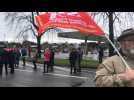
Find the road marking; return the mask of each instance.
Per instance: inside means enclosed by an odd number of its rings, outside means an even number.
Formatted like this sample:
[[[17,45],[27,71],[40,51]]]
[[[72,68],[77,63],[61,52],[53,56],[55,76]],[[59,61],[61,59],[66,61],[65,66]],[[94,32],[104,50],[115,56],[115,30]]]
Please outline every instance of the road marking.
[[[55,66],[55,68],[61,70],[69,72],[70,70],[71,69],[59,67]]]
[[[61,67],[55,66],[53,67],[56,69],[58,69],[63,71],[70,72],[70,69]],[[96,73],[93,71],[87,71],[83,70],[83,71],[91,73]],[[27,66],[28,64],[28,66],[33,68],[33,65],[28,63]],[[38,66],[43,66],[43,64],[37,64],[37,66],[40,65]],[[43,67],[39,67],[37,68],[43,69]]]
[[[46,73],[44,74],[49,74],[62,77],[68,77],[77,78],[84,79],[88,80],[89,78],[88,77],[84,77],[74,76],[62,74],[50,73]],[[56,66],[54,66],[54,68],[60,70],[68,72],[69,72],[71,71],[67,68],[64,68]],[[96,73],[94,71],[90,71],[82,70],[89,73]],[[33,65],[29,63],[25,64],[28,65],[28,66],[33,68]],[[37,64],[37,66],[43,66],[43,64]],[[37,68],[43,69],[43,67],[39,67]],[[34,72],[32,71],[26,71],[29,72]],[[21,70],[24,71],[26,70]]]
[[[82,79],[86,79],[86,80],[90,78],[86,77],[73,76],[62,74],[49,73],[46,73],[46,74],[58,76],[63,77],[69,77]]]
[[[85,72],[91,73],[95,73],[95,71],[83,70]]]
[[[24,72],[32,72],[34,71],[27,70],[15,69],[16,70]]]
[[[69,72],[70,70],[67,68],[65,68],[54,66],[55,69],[57,69]],[[28,63],[25,65],[29,65],[28,66],[33,68],[33,65]],[[37,66],[40,65],[38,66],[43,66],[43,64],[37,64]],[[43,67],[39,67],[37,68],[43,69]]]
[[[45,73],[45,74],[57,76],[63,77],[67,77],[76,78],[88,80],[90,78],[86,77],[74,76],[62,74],[50,73]],[[15,70],[23,72],[31,72],[32,73],[34,71],[27,70],[15,69]]]

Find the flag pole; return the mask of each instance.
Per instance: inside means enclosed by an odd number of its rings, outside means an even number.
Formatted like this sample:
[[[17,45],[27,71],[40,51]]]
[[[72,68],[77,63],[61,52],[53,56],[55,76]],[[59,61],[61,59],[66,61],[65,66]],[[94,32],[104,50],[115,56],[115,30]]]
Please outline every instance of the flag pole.
[[[125,65],[126,67],[126,69],[131,70],[131,69],[128,64],[122,56],[119,51],[113,43],[109,38],[107,34],[105,34],[105,36],[109,42],[115,50]]]

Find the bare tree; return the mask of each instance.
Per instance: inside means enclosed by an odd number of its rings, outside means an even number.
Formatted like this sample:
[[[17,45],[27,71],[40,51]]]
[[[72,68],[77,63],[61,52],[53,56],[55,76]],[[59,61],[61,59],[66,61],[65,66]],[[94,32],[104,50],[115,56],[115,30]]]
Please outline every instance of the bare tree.
[[[5,15],[5,21],[6,21],[8,26],[10,26],[10,28],[15,29],[17,30],[18,28],[19,32],[16,37],[16,39],[21,37],[26,36],[23,34],[27,34],[29,31],[36,37],[37,43],[38,46],[37,46],[39,57],[41,57],[41,36],[43,35],[39,36],[38,35],[38,31],[37,33],[38,26],[36,24],[35,19],[35,15],[39,15],[39,12],[6,12]]]
[[[95,20],[96,16],[98,18],[98,22],[101,21],[102,21],[105,27],[108,26],[109,30],[109,36],[110,40],[114,43],[115,35],[117,35],[117,33],[120,33],[118,32],[117,31],[117,26],[115,25],[120,24],[118,25],[120,29],[121,30],[120,32],[123,31],[126,24],[127,26],[129,22],[129,24],[132,28],[132,23],[134,19],[133,14],[134,16],[134,13],[132,12],[123,12],[125,13],[121,12],[92,12],[91,14]],[[111,44],[109,44],[109,56],[113,55],[114,51],[113,46],[112,48]],[[120,27],[121,26],[123,25],[123,28]],[[109,25],[106,25],[107,24]]]
[[[38,27],[35,20],[35,15],[39,15],[41,13],[39,12],[6,12],[5,15],[5,21],[8,23],[6,24],[12,28],[10,29],[16,29],[16,30],[18,29],[19,31],[18,36],[17,34],[16,39],[21,38],[19,37],[24,37],[22,36],[30,31],[36,38],[37,42],[37,46],[39,57],[41,57],[41,38],[43,34],[43,33],[39,36],[37,31],[38,29]],[[53,29],[56,31],[60,31],[59,29],[55,28],[50,28],[46,29],[44,33],[48,31],[53,31]]]

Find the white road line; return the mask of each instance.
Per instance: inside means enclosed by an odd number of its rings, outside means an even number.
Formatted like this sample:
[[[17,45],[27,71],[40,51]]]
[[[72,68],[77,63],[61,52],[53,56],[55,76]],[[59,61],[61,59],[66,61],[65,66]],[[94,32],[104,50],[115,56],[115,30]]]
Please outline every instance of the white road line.
[[[55,66],[55,68],[61,70],[69,72],[70,70],[70,69],[59,67]]]
[[[15,69],[16,70],[24,72],[32,72],[34,71],[27,70]]]
[[[95,73],[95,71],[83,70],[84,72]]]
[[[63,77],[69,77],[82,79],[86,79],[86,80],[90,78],[86,77],[73,76],[62,74],[49,73],[46,73],[46,74],[58,76]]]
[[[70,70],[69,69],[60,67],[54,66],[54,68],[65,71],[69,72]],[[33,68],[33,65],[32,65],[28,63],[25,65],[29,65],[28,66]],[[44,66],[40,64],[37,64],[37,67],[39,65],[40,66]],[[43,67],[38,67],[41,69],[43,69]]]
[[[64,77],[69,77],[82,79],[88,80],[90,78],[86,77],[73,76],[62,74],[49,73],[45,73],[45,74],[57,76]],[[27,70],[15,69],[16,70],[23,72],[32,72],[34,71]]]
[[[70,72],[70,69],[67,68],[62,68],[62,67],[54,66],[55,69],[59,69],[59,70],[66,71],[66,72]],[[30,64],[29,63],[27,64],[28,66],[33,68],[33,65]],[[94,71],[86,71],[86,72],[89,72],[89,73],[95,73]],[[37,64],[37,67],[39,65],[39,66],[44,66],[42,64]],[[43,69],[43,67],[38,67],[38,68]],[[85,71],[85,70],[84,71]]]

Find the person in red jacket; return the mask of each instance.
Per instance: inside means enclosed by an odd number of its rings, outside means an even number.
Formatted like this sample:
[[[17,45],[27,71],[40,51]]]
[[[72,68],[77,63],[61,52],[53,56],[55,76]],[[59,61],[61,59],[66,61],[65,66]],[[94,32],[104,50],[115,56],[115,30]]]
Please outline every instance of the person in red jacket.
[[[48,71],[49,65],[51,56],[51,52],[48,47],[47,49],[46,47],[44,54],[44,72],[42,73],[45,73],[46,66],[47,64],[47,73]]]

